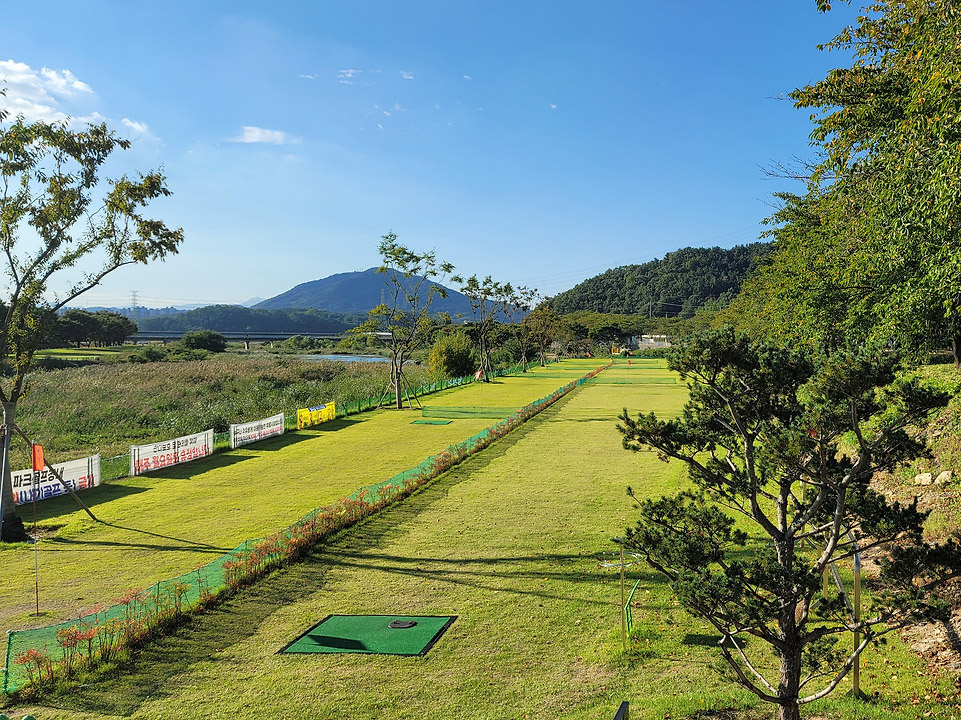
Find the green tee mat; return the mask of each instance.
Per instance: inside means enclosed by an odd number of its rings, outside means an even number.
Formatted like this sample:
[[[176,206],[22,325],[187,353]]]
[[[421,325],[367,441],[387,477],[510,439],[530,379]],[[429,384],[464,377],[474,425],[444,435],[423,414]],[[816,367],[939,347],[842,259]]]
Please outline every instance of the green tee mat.
[[[347,653],[370,654],[384,654],[406,656],[424,656],[458,616],[403,616],[381,615],[329,615],[285,646],[277,654]],[[402,628],[391,628],[390,623],[414,622],[414,626]]]
[[[452,424],[452,420],[416,420],[411,423],[412,424],[438,425]]]

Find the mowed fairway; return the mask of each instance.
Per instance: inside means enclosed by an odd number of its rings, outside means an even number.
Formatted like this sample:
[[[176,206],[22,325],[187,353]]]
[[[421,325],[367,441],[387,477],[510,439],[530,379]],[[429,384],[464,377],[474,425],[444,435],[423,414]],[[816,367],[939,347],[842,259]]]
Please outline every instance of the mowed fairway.
[[[39,523],[49,529],[39,548],[41,619],[34,617],[34,548],[25,544],[0,548],[0,555],[7,571],[0,575],[0,627],[6,630],[34,627],[75,617],[98,603],[108,603],[129,588],[139,588],[185,573],[212,560],[246,540],[280,530],[315,508],[348,496],[362,486],[381,482],[493,424],[490,418],[458,419],[447,425],[412,425],[421,412],[384,410],[353,415],[301,433],[292,434],[149,475],[113,481],[82,495],[103,524],[92,522],[67,496],[38,503]],[[546,395],[570,380],[501,378],[479,390],[474,386],[450,389],[424,400],[475,406],[496,393],[497,400],[518,407]],[[32,520],[32,506],[19,510],[29,526]],[[584,375],[590,368],[570,371],[571,379]]]
[[[611,718],[620,700],[630,700],[632,718],[690,717],[709,709],[737,709],[710,717],[767,718],[772,714],[722,674],[710,628],[680,611],[662,580],[639,567],[629,570],[629,586],[641,579],[634,604],[635,636],[630,662],[620,650],[617,572],[598,561],[634,515],[624,489],[630,483],[641,497],[673,492],[687,484],[682,465],[661,463],[653,454],[623,451],[614,420],[621,408],[673,416],[682,408],[685,386],[648,380],[669,377],[659,364],[639,370],[634,364],[606,371],[516,431],[407,499],[343,534],[303,562],[276,573],[181,629],[176,635],[148,645],[122,672],[50,699],[44,707],[16,709],[49,719],[198,717],[212,719],[275,717],[294,720],[373,717],[387,719]],[[362,655],[277,655],[278,650],[329,614],[457,615],[454,624],[425,657]],[[923,696],[949,683],[923,675],[918,660],[896,643],[869,656],[862,688],[882,690],[882,699],[858,705],[839,697],[814,708],[819,717],[852,718],[951,717],[951,709]]]
[[[177,636],[150,646],[128,674],[87,689],[63,702],[71,718],[128,715],[137,718],[195,717],[377,718],[593,718],[610,716],[621,698],[648,698],[648,709],[639,708],[635,717],[659,717],[682,706],[697,710],[705,688],[712,688],[712,701],[727,706],[734,701],[717,676],[705,671],[712,660],[708,649],[694,644],[685,663],[667,657],[632,668],[617,660],[619,638],[617,573],[599,566],[598,553],[614,549],[611,540],[630,521],[631,509],[624,492],[628,481],[645,494],[673,490],[683,482],[682,468],[622,450],[614,419],[621,406],[645,410],[646,385],[587,385],[501,442],[458,467],[410,499],[349,532],[306,562],[279,573],[196,622]],[[283,656],[275,653],[309,626],[331,613],[458,615],[456,622],[423,659],[367,655]],[[638,612],[671,607],[659,581],[649,578]],[[677,385],[671,403],[659,395],[659,410],[676,412],[684,401],[684,386]],[[58,717],[45,707],[44,717]]]

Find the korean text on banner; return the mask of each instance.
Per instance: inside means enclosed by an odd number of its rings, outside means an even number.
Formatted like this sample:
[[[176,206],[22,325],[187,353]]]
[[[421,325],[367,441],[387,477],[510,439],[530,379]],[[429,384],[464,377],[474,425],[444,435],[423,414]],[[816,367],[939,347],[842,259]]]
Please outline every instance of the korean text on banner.
[[[284,434],[284,413],[280,414],[271,417],[247,423],[230,425],[230,443],[232,449],[270,437]]]
[[[36,499],[40,500],[64,494],[67,492],[48,467],[40,471],[29,469],[13,472],[11,476],[15,504],[19,505],[33,502],[34,492],[36,488]],[[75,491],[99,486],[101,481],[100,456],[94,455],[89,457],[54,465],[53,466],[61,475],[68,486]]]
[[[297,410],[297,427],[300,429],[325,422],[334,419],[336,415],[335,402],[330,402],[323,405]]]
[[[160,442],[154,444],[130,447],[130,462],[129,475],[134,476],[147,472],[164,468],[211,455],[213,450],[215,432],[211,429],[204,432]]]

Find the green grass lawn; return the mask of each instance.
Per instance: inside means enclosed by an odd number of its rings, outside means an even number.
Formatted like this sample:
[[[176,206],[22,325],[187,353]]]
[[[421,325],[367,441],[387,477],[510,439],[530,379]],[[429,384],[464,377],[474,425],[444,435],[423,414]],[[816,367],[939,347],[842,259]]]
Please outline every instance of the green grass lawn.
[[[634,609],[635,633],[630,653],[620,651],[617,572],[600,567],[601,553],[615,549],[610,539],[633,521],[625,486],[630,483],[641,497],[676,491],[686,483],[682,466],[659,462],[653,454],[624,452],[613,420],[621,408],[676,415],[684,400],[684,386],[589,383],[521,428],[404,501],[345,533],[303,562],[273,575],[186,626],[174,636],[149,645],[123,672],[48,700],[42,708],[16,708],[45,719],[198,717],[208,719],[271,717],[298,718],[551,718],[611,718],[620,700],[630,700],[632,718],[694,717],[707,710],[737,709],[714,717],[765,718],[773,714],[731,683],[718,662],[709,628],[680,611],[662,580],[640,567],[629,571],[630,582],[641,578]],[[365,655],[278,655],[276,651],[328,614],[458,615],[458,619],[424,658]],[[945,677],[927,675],[918,660],[896,641],[867,655],[861,687],[880,696],[859,705],[840,697],[817,705],[811,713],[825,718],[949,718],[958,711],[924,696],[955,691]],[[457,420],[450,426],[411,426],[440,432],[465,423]],[[633,366],[604,371],[628,378]]]
[[[417,411],[381,410],[334,421],[315,429],[292,434],[156,473],[109,482],[82,495],[103,524],[94,523],[66,496],[37,503],[38,520],[46,535],[38,547],[42,619],[34,616],[34,548],[28,545],[0,546],[0,557],[10,571],[0,575],[0,627],[9,630],[48,624],[75,617],[98,603],[106,603],[132,587],[139,588],[180,575],[210,561],[249,538],[261,537],[288,525],[313,509],[346,497],[360,487],[383,481],[491,425],[491,419],[460,419],[446,425],[411,425],[421,414]],[[509,377],[492,384],[501,400],[520,406],[550,393],[559,381],[515,381]],[[443,402],[459,402],[477,388],[469,386],[448,390],[431,397]],[[32,517],[32,506],[19,510],[29,526]],[[472,396],[462,402],[475,405],[479,400]]]

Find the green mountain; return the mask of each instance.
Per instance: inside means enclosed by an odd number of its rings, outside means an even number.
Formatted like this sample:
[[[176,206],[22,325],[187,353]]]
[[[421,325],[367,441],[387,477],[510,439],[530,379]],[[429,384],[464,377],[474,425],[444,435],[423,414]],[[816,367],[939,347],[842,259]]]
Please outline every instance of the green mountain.
[[[137,320],[138,329],[146,331],[155,330],[185,331],[205,329],[220,332],[276,332],[309,333],[341,332],[362,323],[367,318],[365,313],[348,314],[309,309],[289,309],[268,310],[229,305],[214,305],[176,314]]]
[[[364,271],[341,273],[301,284],[279,295],[261,302],[253,307],[260,309],[301,308],[314,308],[337,313],[365,313],[382,302],[386,293],[385,276],[376,272],[376,267]],[[447,298],[435,296],[430,309],[432,313],[448,312],[452,317],[458,314],[470,315],[469,302],[461,293],[446,287]],[[420,279],[415,276],[408,281],[414,283]]]
[[[690,317],[703,305],[724,306],[736,295],[751,269],[770,252],[770,244],[760,242],[727,249],[718,248],[683,248],[667,254],[661,259],[638,265],[628,265],[615,268],[582,282],[571,289],[554,296],[550,301],[551,306],[561,314],[583,311],[623,314],[641,314],[659,317],[670,316]]]

